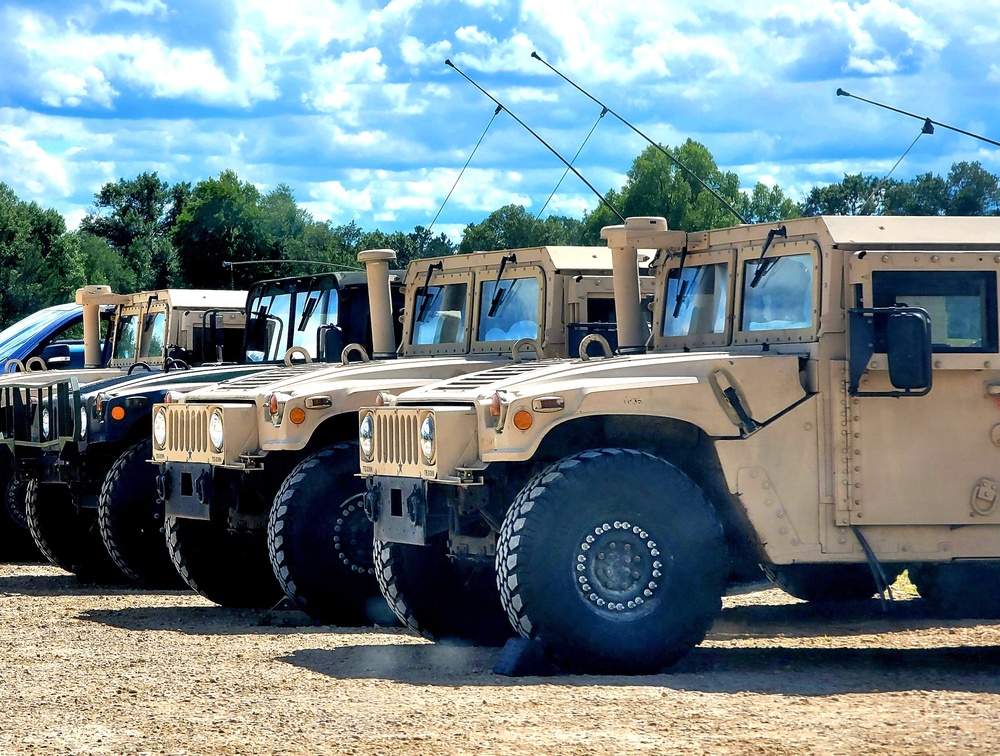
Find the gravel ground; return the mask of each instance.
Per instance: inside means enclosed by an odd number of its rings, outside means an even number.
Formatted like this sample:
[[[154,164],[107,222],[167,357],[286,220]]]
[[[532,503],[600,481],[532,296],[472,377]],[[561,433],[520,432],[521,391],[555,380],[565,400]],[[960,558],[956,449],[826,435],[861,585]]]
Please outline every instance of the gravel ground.
[[[874,600],[821,611],[771,590],[731,597],[708,640],[668,674],[644,677],[595,677],[505,678],[491,672],[499,650],[432,645],[396,629],[354,630],[308,626],[297,612],[257,612],[221,609],[189,593],[145,592],[83,585],[53,566],[0,564],[0,656],[4,684],[0,690],[0,753],[102,754],[107,753],[225,754],[268,753],[620,753],[809,754],[1000,752],[1000,622],[934,620],[919,600],[900,601],[885,615]]]

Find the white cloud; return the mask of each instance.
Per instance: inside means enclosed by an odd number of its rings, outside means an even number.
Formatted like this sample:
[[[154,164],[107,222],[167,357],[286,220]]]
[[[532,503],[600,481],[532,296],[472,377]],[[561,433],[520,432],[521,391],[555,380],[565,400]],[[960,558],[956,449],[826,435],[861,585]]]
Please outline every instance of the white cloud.
[[[405,64],[415,67],[427,64],[441,64],[450,52],[452,46],[448,39],[429,44],[413,36],[405,35],[401,40],[399,45],[401,58]]]
[[[381,61],[382,57],[379,49],[371,47],[364,50],[347,52],[336,58],[327,58],[312,66],[310,73],[310,90],[303,94],[303,101],[314,109],[324,111],[337,111],[350,123],[357,123],[357,114],[346,112],[360,107],[366,90],[355,85],[379,83],[385,79],[386,67]]]
[[[228,77],[209,49],[172,48],[159,38],[143,34],[88,34],[71,25],[61,29],[50,19],[27,12],[10,11],[14,24],[9,46],[24,57],[28,73],[36,78],[39,99],[49,105],[74,107],[92,103],[109,109],[123,86],[131,86],[154,97],[175,98],[185,97],[204,104],[247,106],[256,101],[274,99],[278,93],[276,87],[268,80],[258,40],[252,32],[244,31],[235,34],[234,53],[238,63],[235,78]]]

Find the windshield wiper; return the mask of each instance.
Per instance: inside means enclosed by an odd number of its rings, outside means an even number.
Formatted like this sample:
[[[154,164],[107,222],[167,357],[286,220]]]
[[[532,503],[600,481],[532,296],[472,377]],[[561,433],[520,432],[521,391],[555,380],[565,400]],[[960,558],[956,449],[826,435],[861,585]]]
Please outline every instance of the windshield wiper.
[[[679,263],[677,270],[678,284],[678,292],[676,296],[672,317],[676,319],[679,315],[680,310],[685,299],[689,287],[687,281],[684,281],[682,275],[684,270],[686,258],[688,253],[686,245],[680,250]]]
[[[428,310],[431,298],[428,294],[429,281],[434,270],[443,270],[443,263],[439,261],[429,265],[423,285],[418,288],[414,297],[419,297],[422,293],[424,297],[422,302],[415,322],[422,322]]]
[[[487,313],[487,317],[494,317],[505,295],[505,290],[501,288],[499,284],[508,262],[518,263],[517,262],[515,253],[502,256],[496,280],[494,285],[495,287],[494,295],[492,299],[490,307]]]
[[[773,258],[764,262],[764,256],[771,245],[775,237],[779,236],[787,239],[787,231],[786,227],[782,225],[776,229],[770,229],[757,262],[758,267],[750,284],[750,288],[755,288],[763,277],[773,266],[779,258]]]
[[[301,332],[305,330],[306,326],[322,296],[322,292],[316,292],[316,296],[313,298],[312,284],[311,282],[306,292],[307,300],[303,307],[303,311],[301,315],[297,330]]]

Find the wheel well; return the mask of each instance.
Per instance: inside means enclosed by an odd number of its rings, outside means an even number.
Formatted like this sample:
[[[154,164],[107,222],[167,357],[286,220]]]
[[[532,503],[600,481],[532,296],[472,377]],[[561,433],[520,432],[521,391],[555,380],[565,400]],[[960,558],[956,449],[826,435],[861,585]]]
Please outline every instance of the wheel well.
[[[534,457],[548,464],[576,452],[599,447],[624,447],[646,452],[666,460],[690,476],[702,489],[717,511],[725,529],[733,573],[748,578],[758,575],[763,552],[744,509],[736,496],[730,491],[712,438],[695,425],[674,418],[650,416],[612,415],[574,418],[556,427],[544,438]]]
[[[358,412],[346,412],[328,418],[321,423],[314,431],[303,452],[310,453],[320,448],[336,443],[356,440],[358,436]]]

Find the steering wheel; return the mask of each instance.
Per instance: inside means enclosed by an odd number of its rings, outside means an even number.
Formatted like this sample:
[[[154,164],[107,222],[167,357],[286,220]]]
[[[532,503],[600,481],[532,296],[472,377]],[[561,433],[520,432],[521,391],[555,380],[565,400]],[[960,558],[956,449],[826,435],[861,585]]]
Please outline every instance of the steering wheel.
[[[313,362],[313,358],[304,347],[296,345],[289,348],[284,355],[284,364],[287,366],[292,366],[293,362],[293,357],[296,355],[303,357],[305,363],[308,364]]]
[[[30,358],[25,362],[24,366],[27,371],[44,371],[48,369],[47,365],[40,356],[35,356]]]
[[[358,353],[363,363],[370,361],[370,358],[363,346],[357,342],[346,345],[341,353],[341,360],[343,365],[347,365],[349,362],[349,355],[353,353]]]
[[[164,365],[164,372],[168,372],[173,367],[180,369],[190,369],[191,366],[183,360],[179,358],[175,358],[171,357],[166,359]]]
[[[152,372],[152,367],[147,363],[142,361],[138,361],[131,365],[127,371],[127,375],[132,375],[136,368],[142,367],[146,372]]]

